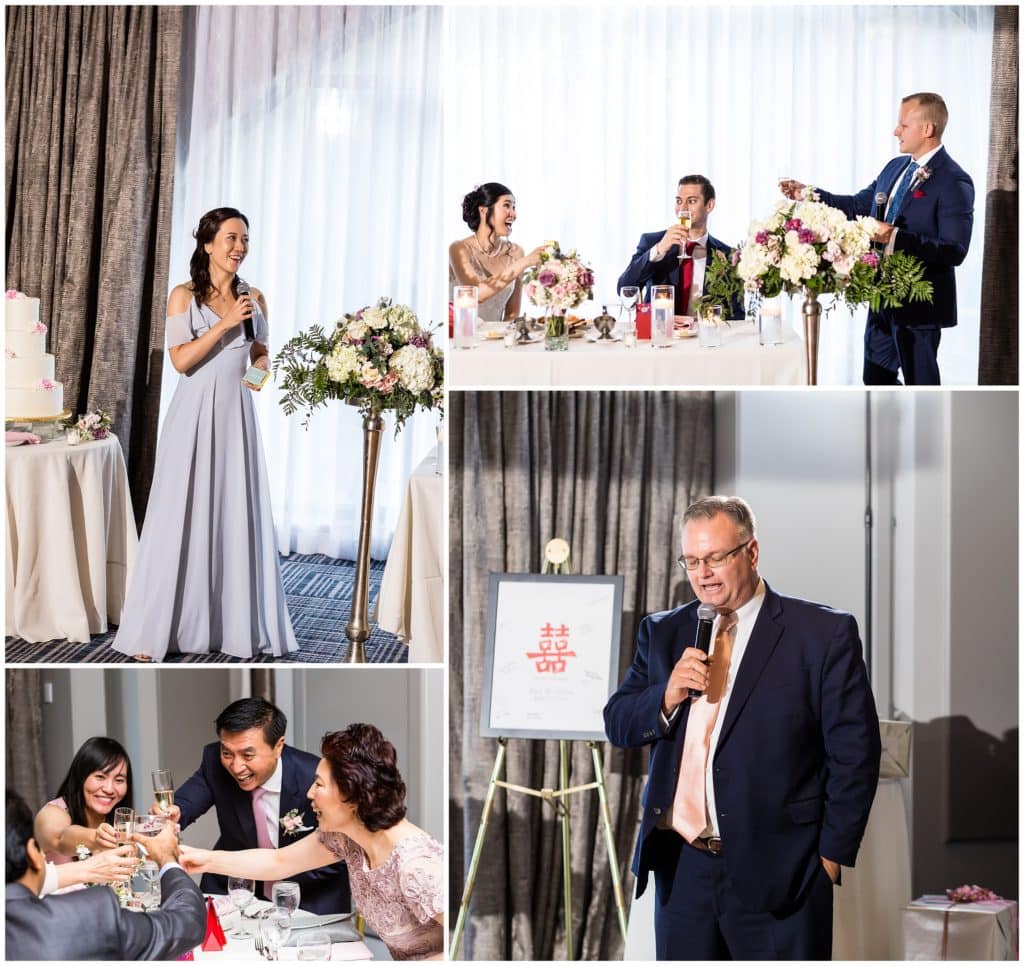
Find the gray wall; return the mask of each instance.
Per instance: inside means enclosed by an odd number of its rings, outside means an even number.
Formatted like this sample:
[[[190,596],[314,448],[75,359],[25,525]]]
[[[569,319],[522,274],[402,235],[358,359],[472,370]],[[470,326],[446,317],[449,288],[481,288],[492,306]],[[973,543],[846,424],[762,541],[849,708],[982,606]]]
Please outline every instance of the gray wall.
[[[983,884],[1006,896],[1017,897],[1018,617],[1018,436],[1016,392],[878,392],[871,395],[873,537],[873,682],[881,716],[892,714],[915,721],[912,775],[909,787],[914,894],[933,893],[964,882]],[[840,606],[856,614],[864,635],[864,483],[866,415],[863,392],[816,392],[813,406],[802,392],[745,392],[716,394],[716,489],[748,497],[758,517],[763,575],[780,590]]]

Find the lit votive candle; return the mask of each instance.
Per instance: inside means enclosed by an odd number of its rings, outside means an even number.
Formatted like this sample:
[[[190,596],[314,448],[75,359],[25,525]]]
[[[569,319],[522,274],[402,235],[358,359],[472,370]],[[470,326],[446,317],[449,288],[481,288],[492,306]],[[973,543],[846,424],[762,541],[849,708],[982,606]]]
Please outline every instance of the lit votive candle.
[[[623,343],[626,348],[635,348],[637,344],[637,337],[635,332],[630,331],[623,334]]]

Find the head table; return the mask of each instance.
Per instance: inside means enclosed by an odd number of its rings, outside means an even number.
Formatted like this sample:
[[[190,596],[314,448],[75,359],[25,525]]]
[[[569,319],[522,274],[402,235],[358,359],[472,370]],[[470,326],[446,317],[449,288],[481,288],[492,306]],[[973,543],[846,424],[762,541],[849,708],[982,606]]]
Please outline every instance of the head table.
[[[377,622],[381,628],[397,635],[409,644],[409,663],[441,663],[443,659],[445,509],[446,497],[443,476],[439,474],[436,448],[415,470],[410,478],[403,506],[382,578],[377,605]]]
[[[34,642],[64,639],[82,644],[108,629],[108,621],[119,624],[126,587],[138,542],[125,465],[119,440],[112,433],[104,439],[70,445],[64,440],[6,448],[7,553],[6,584],[6,634]]]
[[[703,349],[696,338],[677,339],[669,348],[653,348],[649,341],[641,341],[629,349],[620,341],[601,345],[584,338],[570,340],[568,351],[546,351],[540,338],[530,344],[506,348],[501,339],[480,339],[473,350],[450,350],[445,358],[450,387],[578,387],[637,386],[680,387],[742,385],[807,385],[804,343],[791,328],[784,332],[782,345],[760,346],[755,326],[748,322],[737,322],[724,328],[721,347]]]

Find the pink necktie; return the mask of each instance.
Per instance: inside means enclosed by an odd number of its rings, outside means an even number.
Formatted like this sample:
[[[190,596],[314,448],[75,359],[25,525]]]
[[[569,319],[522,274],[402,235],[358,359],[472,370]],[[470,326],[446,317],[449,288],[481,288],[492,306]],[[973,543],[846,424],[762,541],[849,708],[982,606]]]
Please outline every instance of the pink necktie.
[[[262,786],[252,792],[252,807],[256,828],[258,848],[271,849],[275,847],[271,839],[267,823],[267,814],[261,802],[266,792]],[[273,881],[265,881],[264,886],[264,897],[268,900],[272,898],[272,891]]]
[[[705,786],[710,737],[715,725],[726,684],[737,620],[734,613],[720,616],[718,632],[711,654],[708,690],[700,697],[692,698],[684,738],[684,743],[672,813],[672,827],[689,842],[699,837],[707,825]]]

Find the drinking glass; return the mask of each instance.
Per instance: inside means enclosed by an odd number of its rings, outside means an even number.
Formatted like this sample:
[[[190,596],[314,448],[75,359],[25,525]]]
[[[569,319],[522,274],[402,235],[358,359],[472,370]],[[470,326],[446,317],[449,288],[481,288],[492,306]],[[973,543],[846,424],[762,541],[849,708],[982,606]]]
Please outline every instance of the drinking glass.
[[[163,831],[166,821],[166,816],[162,814],[151,814],[143,815],[141,814],[136,817],[133,828],[136,832],[150,837],[154,837],[158,835]]]
[[[691,213],[687,210],[684,210],[677,215],[678,224],[688,231],[692,225]],[[678,257],[680,262],[693,257],[686,254],[685,247],[681,244]]]
[[[721,306],[708,306],[701,312],[698,323],[699,327],[698,332],[700,346],[706,348],[714,348],[722,346],[722,320],[723,314]]]
[[[453,289],[454,317],[454,343],[456,349],[471,349],[476,347],[476,325],[479,303],[477,286],[468,286],[456,285]]]
[[[275,907],[282,912],[293,914],[300,906],[300,887],[298,883],[285,880],[274,882],[272,889],[272,900]]]
[[[114,812],[113,826],[118,846],[123,845],[127,843],[132,833],[135,817],[135,813],[133,809],[129,807],[117,807]]]
[[[268,959],[279,960],[281,947],[286,944],[291,933],[292,925],[291,914],[275,909],[267,909],[261,914],[258,920],[258,927],[259,933],[269,953]]]
[[[157,803],[166,815],[174,801],[174,784],[171,771],[166,769],[159,769],[152,772],[152,782]]]
[[[324,931],[310,931],[298,937],[297,944],[297,959],[301,961],[325,961],[330,959],[331,951],[331,943],[330,936]]]
[[[255,885],[254,880],[249,878],[230,876],[227,881],[228,897],[240,914],[238,926],[229,935],[233,938],[249,938],[252,934],[248,927],[244,910],[254,900]]]
[[[135,870],[131,879],[131,891],[133,903],[137,905],[144,911],[148,911],[159,906],[161,895],[160,889],[159,870],[157,863],[151,860],[146,860],[141,862]]]
[[[635,332],[636,325],[634,312],[635,308],[639,301],[639,287],[635,286],[623,286],[619,291],[621,308],[625,309],[627,314],[627,319],[626,324],[623,328],[623,332]]]
[[[761,346],[774,346],[782,343],[782,321],[781,298],[766,299],[760,307],[758,318],[759,342]]]
[[[657,347],[672,347],[674,335],[674,287],[670,285],[658,285],[653,287],[652,296],[651,334],[652,346]]]

